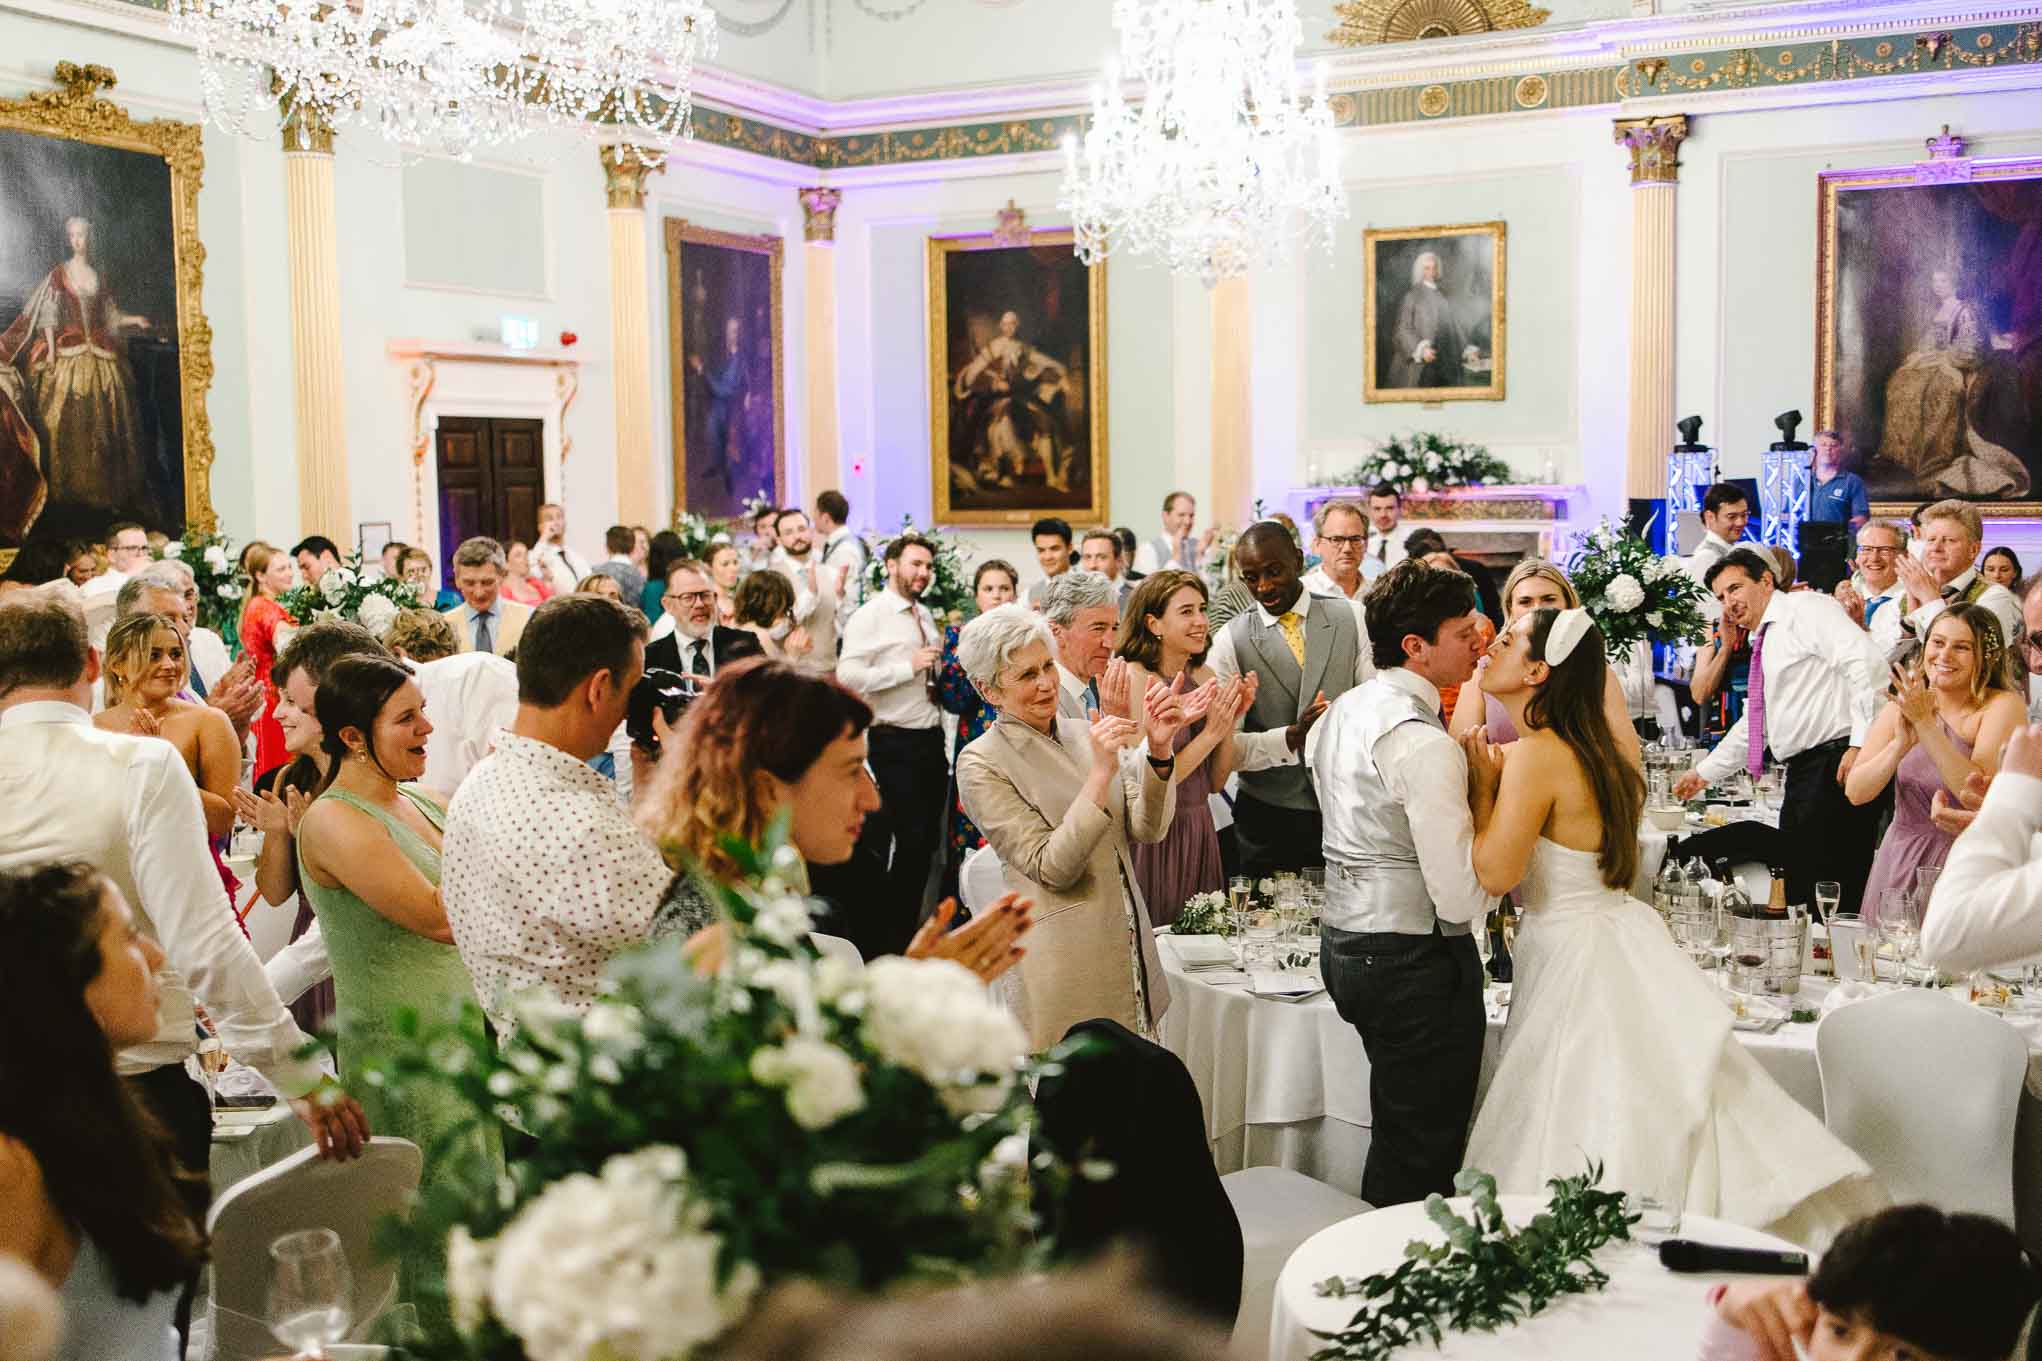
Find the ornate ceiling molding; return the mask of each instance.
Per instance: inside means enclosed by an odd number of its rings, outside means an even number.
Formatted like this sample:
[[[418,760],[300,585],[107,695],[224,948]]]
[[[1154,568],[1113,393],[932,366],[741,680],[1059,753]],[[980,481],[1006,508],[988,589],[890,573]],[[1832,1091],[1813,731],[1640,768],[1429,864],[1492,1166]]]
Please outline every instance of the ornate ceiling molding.
[[[1340,24],[1326,34],[1327,40],[1342,48],[1442,38],[1537,27],[1550,18],[1550,11],[1530,4],[1528,0],[1345,0],[1334,7]]]

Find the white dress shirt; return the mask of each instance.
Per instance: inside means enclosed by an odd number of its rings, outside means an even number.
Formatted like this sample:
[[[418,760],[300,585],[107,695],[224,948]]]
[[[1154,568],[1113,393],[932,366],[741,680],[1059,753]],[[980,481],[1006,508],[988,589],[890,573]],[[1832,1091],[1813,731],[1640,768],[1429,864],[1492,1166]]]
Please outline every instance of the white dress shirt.
[[[611,781],[574,756],[545,742],[505,731],[493,751],[473,769],[449,805],[444,837],[441,892],[452,933],[480,1000],[503,1035],[514,1027],[512,1004],[519,995],[542,987],[568,1008],[583,1012],[596,1000],[604,971],[613,955],[646,941],[674,872],[617,801]]]
[[[1906,589],[1897,579],[1883,591],[1872,591],[1862,579],[1854,576],[1852,580],[1853,587],[1864,601],[1869,617],[1866,622],[1866,629],[1883,654],[1889,654],[1902,638],[1902,624],[1907,613]],[[1873,608],[1874,600],[1884,602]]]
[[[1358,578],[1355,590],[1350,594],[1342,589],[1321,565],[1305,574],[1301,579],[1306,591],[1312,594],[1351,601],[1359,608],[1367,588],[1369,579],[1365,573]],[[1365,641],[1366,632],[1364,627],[1363,636]]]
[[[1852,747],[1861,747],[1882,704],[1889,677],[1886,661],[1867,632],[1857,627],[1834,599],[1821,593],[1776,591],[1759,623],[1764,632],[1762,651],[1766,745],[1780,762],[1826,743],[1847,736]],[[1711,781],[1744,767],[1748,757],[1748,729],[1749,706],[1714,750],[1694,768]]]
[[[1290,750],[1283,727],[1262,732],[1236,732],[1234,770],[1245,773],[1299,763],[1303,753]],[[1216,630],[1205,662],[1221,680],[1242,673],[1229,627]],[[1362,684],[1375,674],[1362,601],[1359,595],[1347,602],[1353,611],[1360,635],[1354,684]],[[1309,654],[1310,639],[1308,590],[1292,606],[1300,618],[1301,632]],[[1254,607],[1266,626],[1276,628],[1279,620],[1257,601]]]
[[[1365,577],[1372,577],[1405,560],[1408,555],[1404,542],[1405,536],[1401,524],[1386,532],[1370,528],[1364,554],[1363,569]]]
[[[317,1069],[292,1057],[309,1040],[294,1024],[237,923],[210,855],[196,784],[172,743],[96,729],[84,710],[66,702],[31,702],[0,710],[0,867],[17,868],[69,859],[92,864],[124,894],[142,928],[164,950],[156,1039],[118,1054],[118,1070],[130,1075],[180,1062],[195,1049],[194,995],[202,1001],[228,1054],[257,1069],[286,1095],[301,1095],[318,1081]]]
[[[1059,660],[1054,661],[1059,677],[1059,712],[1074,717],[1084,719],[1088,724],[1091,720],[1091,710],[1097,706],[1094,694],[1085,681],[1067,667]]]
[[[190,632],[187,644],[192,669],[209,693],[231,665],[231,658],[224,642],[216,632],[204,626],[196,626]]]
[[[793,612],[794,620],[807,631],[813,643],[812,649],[794,664],[805,670],[826,673],[834,672],[838,660],[837,593],[834,570],[825,570],[813,549],[809,558],[795,559],[783,549],[776,549],[772,561],[773,568],[788,578],[797,592]],[[810,565],[815,566],[815,586],[811,589],[809,575]]]
[[[518,700],[515,664],[493,653],[466,652],[414,665],[413,674],[434,729],[427,742],[426,765],[418,783],[443,799],[450,798],[470,772],[492,748],[498,733],[515,722]]]
[[[1957,838],[1946,859],[1925,916],[1921,940],[1924,957],[1951,974],[1998,967],[2042,955],[2042,779],[2003,771],[1995,777],[1974,823]]]
[[[837,606],[838,634],[842,636],[852,613],[867,600],[865,571],[867,564],[866,546],[849,527],[843,526],[832,532],[824,541],[820,550],[823,570],[832,572],[848,566],[843,590]]]
[[[1498,900],[1484,890],[1472,866],[1474,831],[1467,791],[1468,774],[1465,752],[1442,726],[1413,720],[1399,724],[1378,740],[1373,755],[1377,779],[1406,813],[1424,881],[1438,919],[1451,923],[1473,922],[1486,915]],[[1364,795],[1354,771],[1343,763],[1367,756],[1343,730],[1358,720],[1359,685],[1335,700],[1306,737],[1305,756],[1311,767],[1323,819],[1323,842],[1329,863],[1367,864],[1372,854],[1355,839],[1350,817]],[[1435,713],[1442,707],[1440,694],[1430,681],[1400,666],[1379,674],[1379,682],[1409,693],[1424,708]]]
[[[913,666],[913,653],[926,647],[942,648],[943,636],[928,609],[917,600],[910,600],[890,586],[854,611],[845,630],[836,674],[840,682],[866,699],[879,726],[918,730],[940,727],[941,712],[930,697],[928,681],[932,668],[917,672]]]
[[[532,547],[529,556],[536,573],[546,581],[555,595],[572,594],[579,582],[591,573],[587,560],[563,545],[558,546],[543,542]]]
[[[1714,532],[1709,530],[1691,555],[1683,561],[1683,566],[1694,581],[1703,587],[1704,597],[1701,603],[1701,610],[1705,618],[1713,621],[1721,617],[1721,607],[1709,590],[1705,578],[1710,567],[1730,552],[1733,546]]]
[[[1988,583],[1974,603],[1993,612],[2000,621],[2002,643],[2010,643],[2020,623],[2020,603],[2010,590],[1996,583]],[[1925,639],[1934,620],[1951,602],[1944,599],[1937,599],[1907,613],[1905,622],[1913,628],[1915,637]],[[1943,587],[1944,592],[1962,593],[1970,588],[1978,575],[1975,568],[1968,569]]]

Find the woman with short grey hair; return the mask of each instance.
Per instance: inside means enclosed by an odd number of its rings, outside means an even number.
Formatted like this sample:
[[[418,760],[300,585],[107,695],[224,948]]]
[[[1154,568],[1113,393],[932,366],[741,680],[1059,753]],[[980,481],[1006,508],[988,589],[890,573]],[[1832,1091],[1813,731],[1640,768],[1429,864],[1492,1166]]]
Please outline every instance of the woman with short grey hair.
[[[975,687],[1000,715],[991,729],[959,753],[955,775],[964,810],[1000,859],[1007,887],[1035,900],[1037,912],[1029,950],[1021,961],[1018,1009],[1036,1049],[1050,1046],[1079,1021],[1105,1017],[1148,1035],[1168,1004],[1168,995],[1129,850],[1130,840],[1159,841],[1174,818],[1173,758],[1121,760],[1122,752],[1146,739],[1149,752],[1171,753],[1184,717],[1180,694],[1157,684],[1136,702],[1137,719],[1103,716],[1091,723],[1057,715],[1059,684],[1051,635],[1041,618],[1019,604],[991,609],[963,628],[959,659]]]

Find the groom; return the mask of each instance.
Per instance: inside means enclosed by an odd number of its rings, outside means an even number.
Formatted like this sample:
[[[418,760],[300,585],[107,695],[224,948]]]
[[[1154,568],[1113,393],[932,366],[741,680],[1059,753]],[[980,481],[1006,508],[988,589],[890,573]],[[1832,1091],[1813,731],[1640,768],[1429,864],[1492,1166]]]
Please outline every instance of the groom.
[[[1341,1016],[1357,1028],[1369,1056],[1373,1128],[1361,1191],[1364,1199],[1379,1207],[1452,1193],[1473,1114],[1486,1025],[1481,962],[1471,932],[1494,904],[1474,874],[1466,758],[1439,715],[1442,692],[1469,679],[1480,651],[1474,582],[1462,573],[1406,559],[1377,578],[1365,600],[1368,640],[1377,674],[1336,701],[1309,735],[1306,751],[1323,812],[1327,876],[1321,959],[1327,988]]]

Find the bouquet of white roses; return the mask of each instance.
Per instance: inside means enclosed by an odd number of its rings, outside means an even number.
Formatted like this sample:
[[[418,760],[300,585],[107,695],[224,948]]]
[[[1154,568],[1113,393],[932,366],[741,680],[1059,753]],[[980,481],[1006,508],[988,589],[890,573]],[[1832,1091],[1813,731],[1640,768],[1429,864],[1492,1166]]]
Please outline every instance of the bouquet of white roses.
[[[1176,935],[1213,935],[1226,933],[1229,904],[1228,894],[1220,891],[1209,891],[1196,894],[1187,899],[1171,929]]]
[[[685,549],[685,556],[702,562],[706,565],[711,551],[717,544],[737,543],[738,527],[731,521],[709,519],[695,512],[676,512],[671,530],[682,539]]]
[[[1659,556],[1644,539],[1613,526],[1607,519],[1585,537],[1567,569],[1584,605],[1602,632],[1611,658],[1640,640],[1664,644],[1696,641],[1707,633],[1707,623],[1700,609],[1705,592],[1677,561]]]
[[[935,545],[932,581],[920,599],[940,624],[959,624],[976,611],[971,572],[966,569],[964,554],[973,547],[968,542],[948,537],[933,527],[916,526],[911,516],[904,516],[900,528],[892,534],[868,538],[864,588],[864,597],[868,598],[886,588],[886,567],[883,559],[887,545],[903,534],[916,534]]]
[[[300,627],[322,620],[339,618],[357,622],[380,638],[402,609],[419,608],[424,604],[413,586],[400,577],[364,575],[362,554],[356,552],[344,559],[342,566],[326,571],[317,582],[298,586],[278,597],[278,603]]]
[[[187,534],[184,539],[168,541],[156,554],[157,558],[181,561],[192,573],[198,593],[198,624],[211,629],[234,646],[238,645],[239,621],[245,585],[237,573],[229,539],[219,533],[209,534]]]
[[[1459,486],[1507,484],[1512,478],[1511,468],[1481,445],[1461,441],[1433,432],[1416,432],[1389,438],[1339,479],[1340,485],[1367,487],[1388,484],[1406,495],[1426,493]]]
[[[444,1244],[446,1279],[413,1286],[430,1300],[443,1290],[452,1322],[408,1347],[419,1357],[528,1361],[666,1361],[691,1355],[743,1317],[762,1288],[796,1275],[863,1290],[911,1279],[951,1280],[1038,1264],[1042,1258],[1017,1149],[1028,1107],[1025,1033],[972,972],[945,960],[888,957],[867,965],[814,955],[807,903],[793,891],[794,854],[732,845],[750,877],[739,889],[706,882],[730,934],[720,972],[698,977],[671,938],[614,962],[611,994],[580,1016],[548,1000],[518,1007],[516,1029],[498,1047],[471,1000],[454,1023],[434,1030],[402,1016],[410,1040],[400,1052],[371,1059],[371,1082],[398,1090],[420,1083],[457,1094],[478,1126],[509,1118],[528,1136],[502,1172],[484,1158],[441,1152],[398,1242]]]

